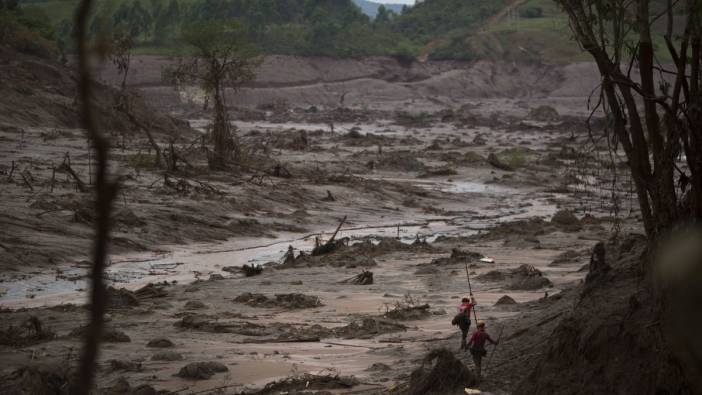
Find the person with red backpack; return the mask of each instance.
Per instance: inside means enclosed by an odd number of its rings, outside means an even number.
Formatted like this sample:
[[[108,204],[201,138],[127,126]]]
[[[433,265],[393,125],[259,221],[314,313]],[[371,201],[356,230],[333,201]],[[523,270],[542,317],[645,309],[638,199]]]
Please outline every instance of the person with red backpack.
[[[499,341],[495,341],[489,336],[485,330],[485,322],[480,320],[477,324],[477,330],[473,334],[468,344],[469,349],[475,365],[477,377],[480,378],[482,366],[482,358],[486,356],[487,352],[485,348],[485,343],[489,341],[492,345],[497,345]]]
[[[460,350],[468,350],[466,342],[471,323],[471,312],[474,307],[477,304],[472,294],[471,293],[470,298],[463,298],[461,303],[458,307],[458,312],[452,321],[452,325],[457,325],[461,331],[462,337],[461,343]]]

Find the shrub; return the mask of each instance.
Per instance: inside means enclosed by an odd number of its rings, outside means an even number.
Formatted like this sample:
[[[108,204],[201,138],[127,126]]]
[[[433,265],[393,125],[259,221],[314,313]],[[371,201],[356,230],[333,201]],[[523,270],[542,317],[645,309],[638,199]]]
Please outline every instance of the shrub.
[[[536,7],[532,6],[533,7],[526,7],[519,10],[519,16],[523,18],[539,18],[543,16],[543,11],[540,7]]]

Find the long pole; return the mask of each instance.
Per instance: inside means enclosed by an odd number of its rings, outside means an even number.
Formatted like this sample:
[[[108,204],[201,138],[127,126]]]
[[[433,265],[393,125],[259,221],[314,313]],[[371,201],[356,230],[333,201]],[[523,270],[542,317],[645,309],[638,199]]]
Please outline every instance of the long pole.
[[[468,264],[466,261],[465,266],[465,270],[466,272],[469,289],[469,291],[471,298],[473,298],[472,287],[471,288],[470,277],[468,268]],[[477,327],[478,321],[475,307],[474,305],[472,309],[474,318]]]
[[[485,367],[485,371],[487,372],[487,370],[490,365],[491,360],[495,353],[501,339],[504,329],[504,325],[503,325],[498,336],[497,343],[494,347],[492,352],[489,357]]]

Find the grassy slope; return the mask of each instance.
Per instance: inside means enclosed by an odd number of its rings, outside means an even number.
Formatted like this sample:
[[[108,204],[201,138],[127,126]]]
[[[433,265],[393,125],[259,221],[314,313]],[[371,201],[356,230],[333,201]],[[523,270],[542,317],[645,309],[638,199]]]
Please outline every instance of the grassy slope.
[[[572,38],[567,18],[553,0],[524,0],[510,13],[496,20],[487,20],[479,30],[473,30],[465,40],[477,58],[519,60],[539,60],[549,63],[560,64],[591,60],[590,56],[581,50]],[[65,19],[70,19],[79,0],[48,0],[50,1],[27,4],[26,7],[35,7],[44,11],[56,25]],[[666,48],[661,33],[665,29],[663,17],[654,25],[654,44],[661,49]],[[531,7],[539,7],[544,14],[537,18],[520,17],[520,11]],[[171,52],[167,49],[155,47],[145,47],[136,49],[139,54],[167,54]],[[659,61],[666,63],[671,61],[667,51],[661,50],[659,54]],[[685,23],[681,17],[676,17],[675,27],[679,28]],[[98,0],[98,4],[110,1],[117,3],[124,0]],[[184,4],[194,0],[180,0]],[[507,1],[508,6],[513,1]],[[148,2],[141,2],[147,6]]]
[[[488,29],[504,46],[524,53],[519,47],[526,49],[529,54],[536,54],[541,59],[550,63],[568,63],[582,61],[591,61],[590,55],[582,51],[573,39],[567,17],[552,0],[526,0],[511,17],[502,19],[500,22]],[[653,33],[654,44],[657,49],[659,62],[666,63],[672,61],[666,48],[663,36],[665,28],[665,18],[661,18],[654,24]],[[542,9],[544,16],[536,18],[524,18],[519,16],[519,11],[530,7],[538,7]],[[684,17],[676,16],[674,25],[676,30],[682,29],[685,22]]]

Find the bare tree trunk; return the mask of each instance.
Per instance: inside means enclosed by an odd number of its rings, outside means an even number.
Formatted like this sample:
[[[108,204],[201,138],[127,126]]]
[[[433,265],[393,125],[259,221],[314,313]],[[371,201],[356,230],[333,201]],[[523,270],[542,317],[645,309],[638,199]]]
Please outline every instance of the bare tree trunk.
[[[92,106],[92,82],[89,70],[86,27],[92,4],[92,0],[81,0],[76,17],[76,22],[79,76],[78,89],[82,108],[84,125],[93,142],[97,157],[95,200],[96,214],[94,243],[92,252],[93,264],[90,276],[91,280],[90,299],[90,321],[80,361],[77,381],[72,384],[71,394],[88,395],[93,387],[95,367],[98,355],[100,338],[102,334],[104,323],[105,297],[105,288],[103,282],[103,275],[108,249],[109,234],[111,225],[110,220],[113,202],[117,193],[118,185],[108,179],[108,167],[109,141],[98,131],[94,116]]]
[[[690,200],[691,210],[698,218],[702,219],[702,131],[698,125],[702,125],[702,102],[700,82],[702,71],[702,21],[694,17],[691,21],[691,66],[689,106],[688,116],[690,124],[687,137],[683,142],[687,142],[686,153],[688,166],[691,170]],[[688,8],[693,15],[699,15],[702,10],[702,0],[688,0]]]
[[[215,85],[214,96],[215,119],[213,131],[214,156],[212,159],[212,167],[218,169],[224,168],[232,152],[230,127],[227,114],[221,85],[218,81]]]

